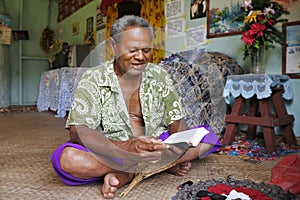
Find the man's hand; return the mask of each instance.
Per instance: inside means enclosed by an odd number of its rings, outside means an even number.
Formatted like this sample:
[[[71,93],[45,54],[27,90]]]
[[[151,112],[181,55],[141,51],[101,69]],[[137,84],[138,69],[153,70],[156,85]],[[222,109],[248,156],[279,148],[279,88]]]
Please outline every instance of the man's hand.
[[[144,136],[140,136],[140,137],[133,138],[128,140],[129,141],[124,142],[123,148],[129,151],[130,152],[135,152],[137,153],[146,152],[161,151],[165,149],[169,148],[169,145],[161,143],[162,141],[159,139],[158,139],[151,137]]]

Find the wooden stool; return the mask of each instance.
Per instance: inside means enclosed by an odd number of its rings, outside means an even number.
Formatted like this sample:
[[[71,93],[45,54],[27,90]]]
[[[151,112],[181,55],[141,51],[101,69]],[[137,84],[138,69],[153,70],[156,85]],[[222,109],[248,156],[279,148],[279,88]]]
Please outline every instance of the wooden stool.
[[[297,145],[296,138],[293,131],[292,124],[294,121],[294,115],[288,115],[282,97],[283,88],[282,87],[278,88],[272,88],[272,93],[270,97],[261,99],[257,99],[255,96],[250,99],[250,103],[248,113],[248,115],[242,113],[246,100],[246,99],[239,95],[234,101],[231,114],[227,114],[225,117],[225,122],[228,122],[222,144],[231,144],[233,141],[237,130],[238,124],[247,124],[247,138],[254,139],[256,134],[256,126],[262,126],[264,138],[265,143],[267,152],[271,153],[276,151],[276,143],[274,131],[274,127],[278,126],[282,127],[285,138],[288,145]],[[271,113],[273,109],[275,113]]]

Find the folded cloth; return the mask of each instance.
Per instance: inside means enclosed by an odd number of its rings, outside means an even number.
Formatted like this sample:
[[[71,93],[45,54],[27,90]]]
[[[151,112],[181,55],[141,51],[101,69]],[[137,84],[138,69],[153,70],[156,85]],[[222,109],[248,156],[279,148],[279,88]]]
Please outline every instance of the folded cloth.
[[[269,184],[275,184],[281,187],[284,191],[289,191],[295,195],[300,194],[300,157],[296,155],[288,155],[282,160],[273,167],[272,170],[271,181],[269,181]]]

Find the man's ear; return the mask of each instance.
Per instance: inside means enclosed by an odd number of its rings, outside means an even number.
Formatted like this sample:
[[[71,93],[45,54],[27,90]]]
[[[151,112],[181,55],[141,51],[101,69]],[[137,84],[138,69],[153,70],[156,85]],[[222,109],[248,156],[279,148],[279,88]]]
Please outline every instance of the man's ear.
[[[116,50],[116,44],[115,40],[111,37],[107,39],[107,42],[109,47],[115,56]]]

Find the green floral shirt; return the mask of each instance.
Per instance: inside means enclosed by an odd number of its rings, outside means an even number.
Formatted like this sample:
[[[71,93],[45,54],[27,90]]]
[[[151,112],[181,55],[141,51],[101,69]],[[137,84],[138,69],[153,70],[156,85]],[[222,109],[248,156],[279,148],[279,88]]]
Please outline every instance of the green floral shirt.
[[[102,65],[91,68],[84,73],[79,82],[75,92],[71,109],[66,124],[66,129],[73,125],[84,125],[90,128],[104,132],[108,138],[115,140],[125,141],[133,136],[130,124],[130,120],[126,105],[119,85],[118,79],[113,69],[113,61],[108,61]],[[162,132],[166,131],[171,123],[184,117],[184,111],[172,81],[166,71],[162,68],[156,65],[149,63],[143,74],[140,89],[140,99],[143,117],[145,124],[145,135],[149,136],[158,137]]]

